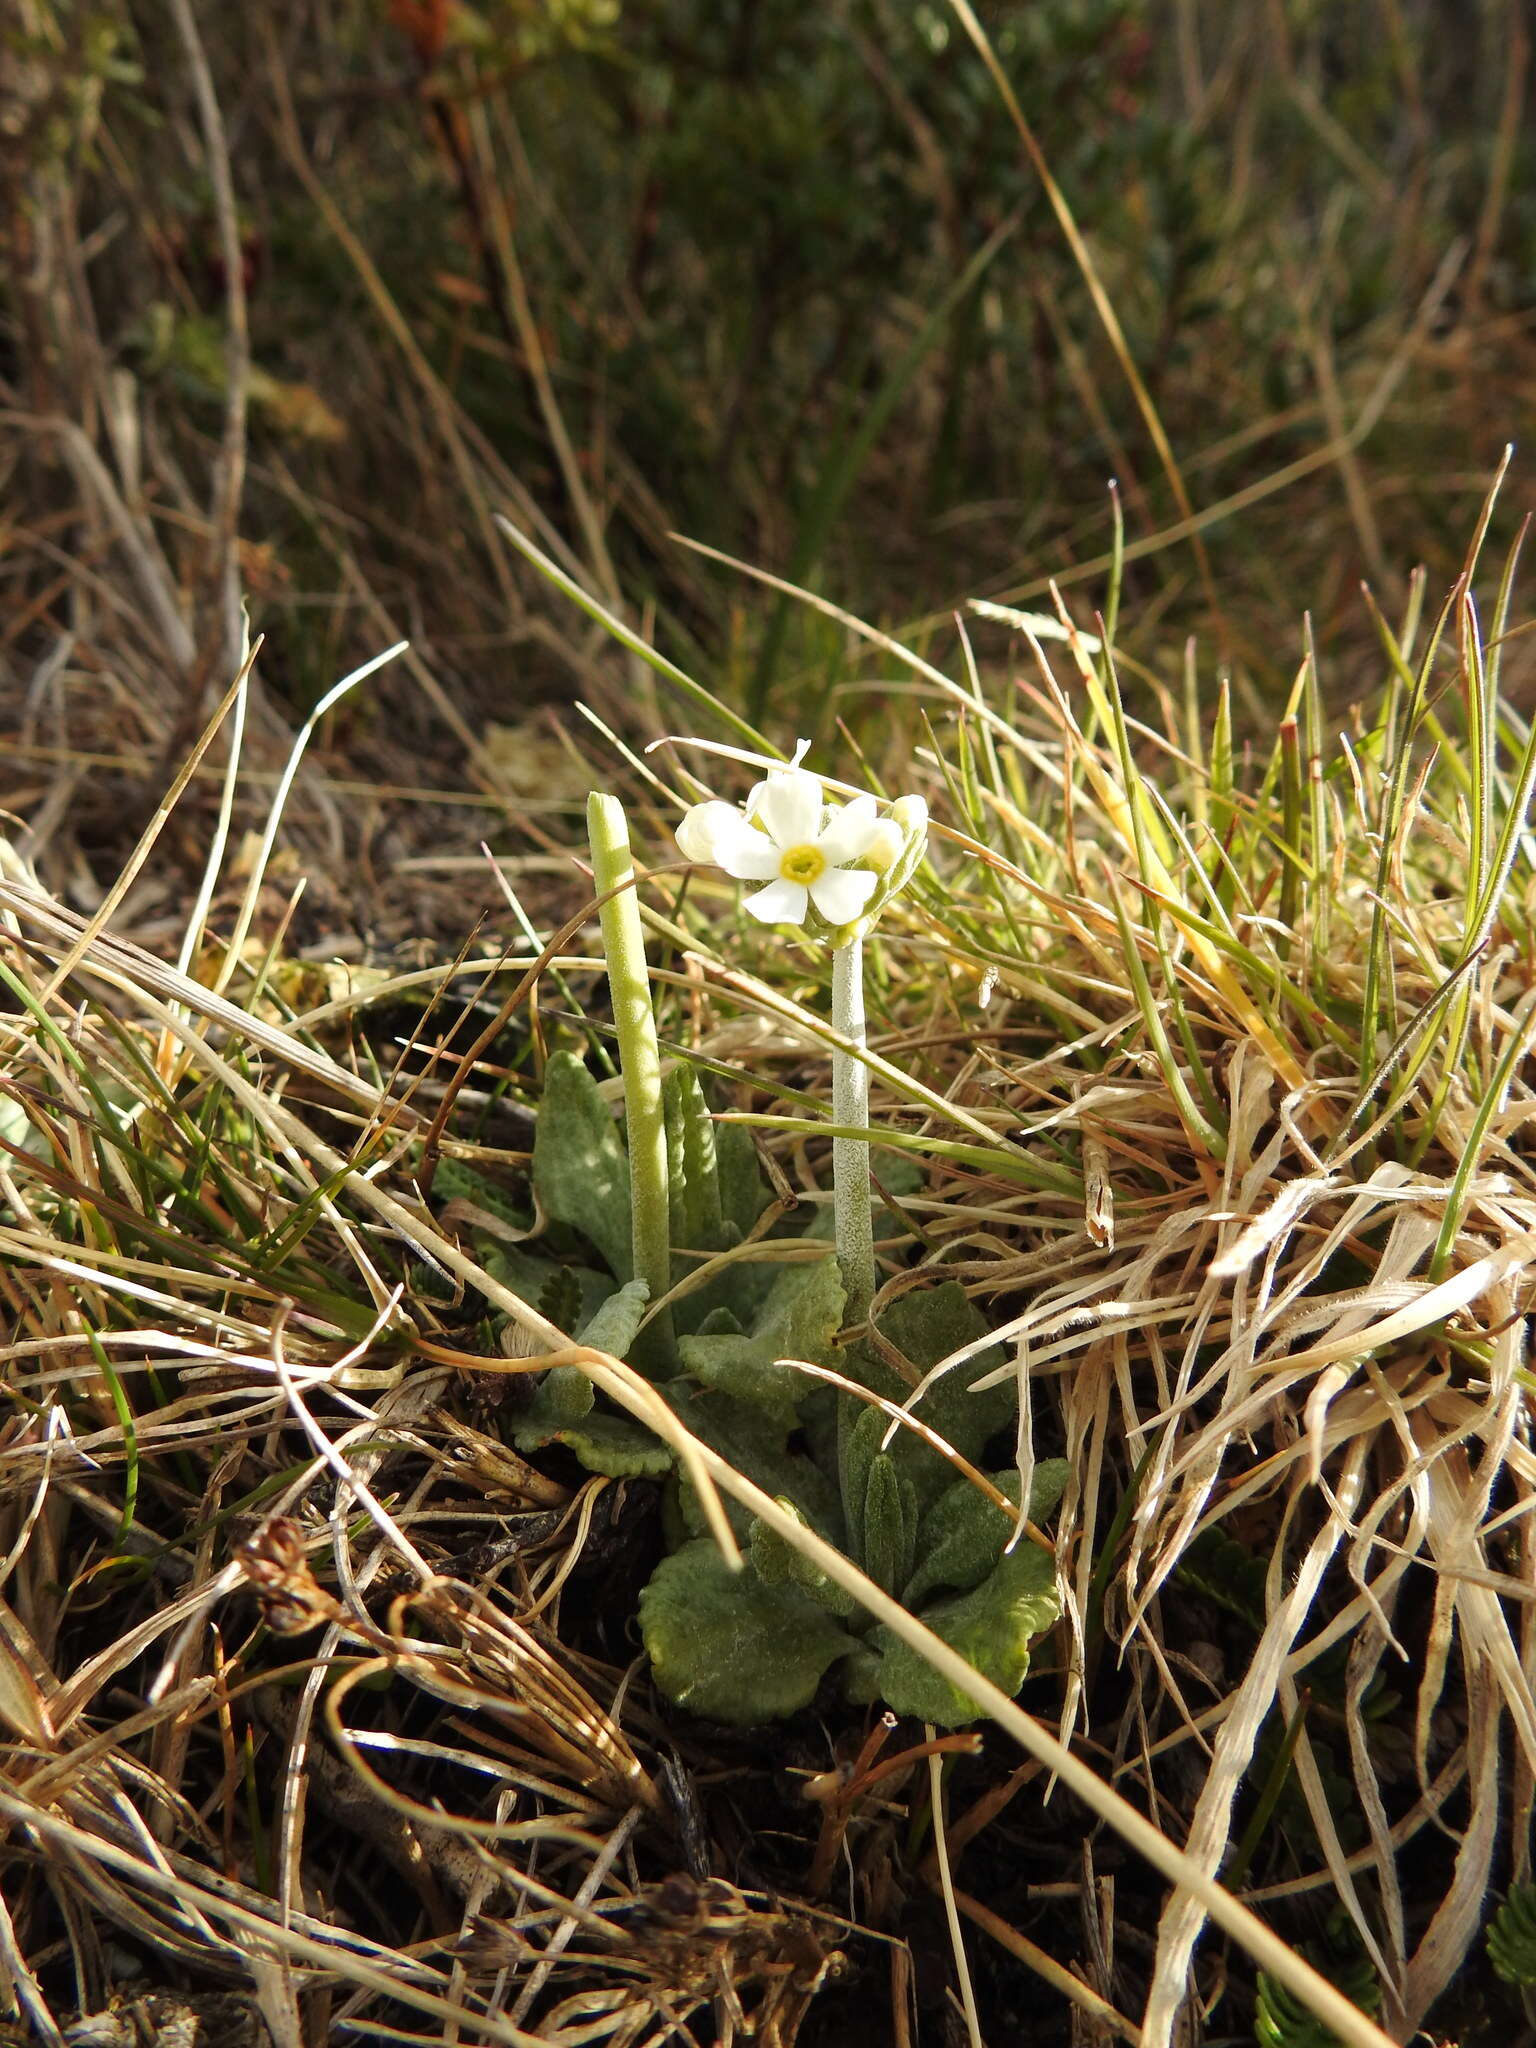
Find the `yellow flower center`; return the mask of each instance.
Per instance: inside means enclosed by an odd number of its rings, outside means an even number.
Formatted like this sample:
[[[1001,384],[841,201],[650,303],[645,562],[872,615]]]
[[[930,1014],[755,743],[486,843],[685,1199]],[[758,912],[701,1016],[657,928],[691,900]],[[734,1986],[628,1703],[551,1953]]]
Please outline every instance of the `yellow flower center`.
[[[787,848],[782,852],[779,867],[780,878],[793,884],[808,887],[820,879],[827,867],[827,860],[813,843]]]

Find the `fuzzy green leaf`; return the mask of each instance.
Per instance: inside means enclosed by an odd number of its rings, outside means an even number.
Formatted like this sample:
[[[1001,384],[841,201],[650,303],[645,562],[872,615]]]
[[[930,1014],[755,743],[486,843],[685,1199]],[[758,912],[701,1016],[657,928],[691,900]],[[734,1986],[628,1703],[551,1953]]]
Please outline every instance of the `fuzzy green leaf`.
[[[835,1261],[830,1258],[808,1265],[786,1265],[780,1269],[749,1330],[744,1335],[697,1335],[680,1338],[678,1349],[685,1369],[707,1387],[762,1409],[778,1423],[785,1435],[795,1427],[800,1404],[815,1383],[808,1377],[778,1363],[780,1359],[802,1359],[815,1363],[828,1360],[843,1311],[844,1292]]]
[[[537,1305],[541,1314],[559,1329],[568,1333],[580,1326],[582,1319],[582,1292],[580,1282],[571,1266],[562,1266],[546,1280],[539,1294]]]
[[[758,1577],[767,1585],[794,1583],[812,1596],[827,1611],[840,1618],[852,1615],[858,1606],[853,1597],[786,1538],[760,1520],[754,1519],[749,1532],[749,1557]],[[781,1496],[777,1504],[804,1526],[809,1526],[791,1498]]]
[[[910,1574],[915,1551],[917,1516],[915,1492],[910,1481],[902,1476],[890,1455],[877,1454],[871,1462],[859,1518],[863,1546],[864,1568],[871,1579],[885,1591],[895,1593]]]
[[[738,1241],[747,1236],[758,1219],[768,1199],[755,1144],[748,1129],[741,1125],[725,1123],[715,1127],[716,1164],[723,1222],[734,1230]]]
[[[939,1495],[921,1520],[916,1549],[919,1567],[902,1595],[904,1605],[915,1611],[920,1601],[939,1588],[967,1591],[981,1583],[997,1564],[1014,1526],[1013,1520],[967,1479],[961,1478]],[[1060,1501],[1070,1469],[1065,1459],[1038,1462],[1032,1480],[1029,1517],[1038,1525]],[[987,1475],[1012,1503],[1018,1500],[1018,1472],[1012,1470]]]
[[[528,1302],[541,1305],[546,1291],[558,1288],[566,1293],[566,1306],[575,1298],[575,1311],[569,1321],[551,1314],[549,1319],[566,1331],[581,1327],[614,1291],[613,1277],[590,1266],[568,1264],[535,1255],[519,1247],[500,1245],[483,1249],[480,1257],[486,1273]],[[574,1283],[574,1298],[569,1292]]]
[[[1341,2048],[1336,2032],[1318,2017],[1287,1987],[1263,1971],[1258,1974],[1253,2021],[1253,2036],[1258,2048]],[[1381,2006],[1381,1986],[1373,1965],[1355,1937],[1354,1953],[1329,1953],[1307,1943],[1300,1952],[1363,2013],[1374,2018]]]
[[[439,1199],[467,1201],[516,1230],[527,1231],[534,1221],[526,1206],[514,1200],[502,1184],[481,1173],[462,1160],[440,1155],[434,1174],[434,1193]]]
[[[1003,1558],[986,1580],[970,1591],[932,1605],[919,1618],[1010,1698],[1017,1692],[1027,1674],[1031,1642],[1054,1623],[1059,1611],[1053,1559],[1027,1539]],[[881,1654],[876,1684],[878,1693],[893,1710],[952,1729],[980,1717],[985,1710],[953,1685],[891,1631],[882,1625],[869,1637],[870,1646]]]
[[[673,1245],[696,1250],[719,1250],[725,1243],[714,1124],[693,1069],[678,1065],[667,1076],[662,1087],[668,1150],[670,1226]]]
[[[588,1470],[613,1476],[659,1475],[671,1469],[672,1453],[647,1430],[627,1418],[594,1414],[594,1388],[590,1377],[575,1366],[555,1366],[543,1375],[529,1408],[514,1430],[516,1447],[528,1453],[555,1441],[567,1443]],[[601,1303],[581,1331],[579,1342],[622,1359],[633,1343],[649,1297],[646,1282],[633,1281],[614,1292]]]
[[[1268,1562],[1217,1527],[1204,1530],[1188,1544],[1176,1569],[1176,1578],[1212,1600],[1248,1626],[1256,1637],[1264,1628],[1267,1609]]]
[[[591,1412],[581,1418],[551,1426],[547,1421],[527,1421],[514,1431],[514,1443],[523,1452],[535,1451],[554,1441],[566,1444],[587,1471],[614,1477],[664,1476],[672,1469],[673,1455],[668,1446],[639,1424],[623,1417]],[[557,1373],[575,1372],[576,1368],[557,1368],[549,1376],[552,1380]]]
[[[581,1421],[591,1413],[596,1398],[592,1379],[577,1366],[556,1366],[544,1374],[524,1419],[518,1426],[517,1435],[520,1449],[538,1449],[568,1427]]]
[[[637,1334],[649,1301],[649,1287],[643,1279],[626,1282],[603,1303],[582,1328],[577,1342],[621,1360],[626,1358]]]
[[[668,1400],[681,1421],[712,1449],[771,1496],[788,1500],[809,1525],[835,1544],[843,1541],[843,1520],[832,1480],[809,1458],[787,1450],[785,1428],[761,1407],[676,1381],[668,1389]],[[705,1527],[690,1485],[680,1485],[681,1506],[686,1525],[697,1534]],[[726,1510],[739,1536],[745,1541],[753,1519],[748,1511],[727,1499]]]
[[[547,1063],[533,1149],[533,1184],[545,1217],[578,1230],[600,1253],[614,1275],[623,1282],[632,1275],[631,1203],[627,1160],[619,1130],[595,1080],[575,1053],[557,1052]]]
[[[713,1307],[700,1323],[695,1335],[700,1337],[729,1336],[740,1336],[744,1334],[743,1326],[734,1312],[727,1306],[723,1304]]]
[[[1001,1363],[1001,1349],[989,1346],[981,1355],[942,1377],[915,1408],[914,1414],[969,1462],[977,1464],[990,1437],[1013,1424],[1017,1412],[1015,1389],[1007,1382],[976,1396],[968,1391],[973,1381]],[[922,1373],[987,1332],[985,1323],[956,1281],[904,1296],[879,1319],[880,1332]],[[902,1474],[913,1485],[920,1514],[953,1482],[953,1466],[915,1432],[899,1426],[887,1450]],[[868,1467],[890,1425],[889,1418],[871,1407],[843,1429],[839,1465],[845,1502],[863,1503],[868,1483]],[[910,1392],[891,1369],[868,1350],[860,1358],[844,1353],[848,1365],[875,1392],[901,1402]]]
[[[812,1596],[793,1583],[765,1584],[750,1566],[733,1573],[708,1539],[689,1543],[660,1565],[640,1598],[640,1628],[659,1688],[676,1703],[715,1720],[742,1725],[790,1715],[810,1703],[827,1668],[854,1644],[852,1639]]]
[[[1487,1928],[1486,1945],[1490,1961],[1498,1975],[1507,1982],[1526,1987],[1536,1985],[1536,1885],[1515,1885]]]

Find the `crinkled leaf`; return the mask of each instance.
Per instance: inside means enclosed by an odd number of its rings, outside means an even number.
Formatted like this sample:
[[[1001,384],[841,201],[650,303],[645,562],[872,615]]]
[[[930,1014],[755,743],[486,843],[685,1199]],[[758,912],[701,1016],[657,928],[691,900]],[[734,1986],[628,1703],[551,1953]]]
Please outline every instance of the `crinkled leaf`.
[[[582,1292],[580,1283],[573,1268],[563,1266],[547,1279],[539,1294],[537,1305],[541,1314],[558,1329],[568,1333],[580,1326],[582,1319]]]
[[[556,1285],[567,1290],[574,1280],[577,1302],[576,1313],[569,1322],[550,1316],[563,1331],[581,1327],[614,1291],[614,1278],[591,1267],[567,1264],[534,1255],[516,1246],[495,1246],[483,1250],[481,1261],[487,1274],[531,1304],[540,1304],[546,1289]]]
[[[828,1358],[840,1323],[845,1296],[834,1259],[781,1267],[749,1330],[744,1335],[695,1335],[678,1340],[683,1367],[709,1388],[763,1409],[780,1425],[785,1436],[796,1426],[799,1405],[815,1382],[778,1363],[781,1358],[823,1362]]]
[[[674,1246],[698,1250],[717,1250],[724,1242],[715,1128],[694,1070],[682,1064],[670,1070],[663,1084],[663,1105],[667,1137],[671,1239]]]
[[[1011,1697],[1018,1692],[1028,1670],[1031,1642],[1053,1625],[1059,1612],[1054,1560],[1027,1538],[1006,1555],[978,1587],[928,1607],[919,1618],[981,1673]],[[978,1718],[985,1711],[882,1624],[868,1640],[880,1654],[877,1692],[893,1710],[951,1729]]]
[[[673,1454],[667,1445],[641,1425],[625,1417],[596,1413],[553,1426],[535,1419],[533,1414],[514,1430],[514,1443],[524,1452],[540,1449],[552,1441],[566,1444],[587,1471],[614,1477],[663,1476],[673,1468]],[[556,1368],[555,1372],[574,1372],[576,1368]]]
[[[660,1474],[671,1469],[671,1451],[642,1426],[626,1418],[594,1414],[594,1388],[590,1377],[577,1366],[557,1366],[544,1373],[529,1407],[513,1431],[517,1447],[525,1452],[539,1449],[553,1441],[565,1442],[590,1471],[617,1476]],[[632,1344],[650,1294],[645,1281],[635,1281],[609,1295],[582,1330],[579,1342],[621,1358]]]
[[[567,1427],[583,1420],[594,1409],[595,1393],[592,1379],[577,1366],[556,1366],[544,1374],[516,1431],[519,1447],[525,1450],[540,1448]]]
[[[868,1555],[865,1513],[871,1471],[876,1459],[884,1454],[880,1448],[889,1422],[886,1414],[876,1406],[857,1403],[850,1395],[839,1399],[837,1444],[838,1482],[854,1554],[862,1560]]]
[[[839,1617],[851,1616],[858,1606],[852,1595],[828,1576],[814,1562],[784,1536],[759,1519],[752,1520],[747,1550],[754,1570],[765,1585],[792,1583],[803,1589],[827,1611]],[[805,1519],[789,1497],[781,1497],[777,1504],[805,1527]]]
[[[790,1500],[804,1520],[832,1543],[842,1542],[843,1522],[833,1481],[808,1458],[787,1449],[785,1428],[760,1407],[675,1381],[667,1390],[667,1398],[682,1422],[702,1441],[771,1496]],[[689,1485],[680,1485],[680,1502],[686,1523],[694,1532],[703,1530],[702,1513]],[[749,1511],[728,1500],[725,1508],[739,1537],[745,1541],[752,1521]]]
[[[650,1296],[649,1285],[643,1280],[634,1280],[626,1283],[604,1301],[582,1328],[577,1342],[621,1360],[627,1357],[643,1319]]]
[[[918,1568],[902,1595],[903,1604],[914,1611],[920,1601],[939,1588],[968,1590],[978,1585],[996,1565],[1015,1525],[1013,1517],[999,1508],[970,1481],[962,1477],[932,1502],[920,1524],[916,1549]],[[1031,1485],[1029,1518],[1038,1525],[1056,1506],[1064,1489],[1070,1468],[1064,1459],[1038,1461]],[[1018,1474],[1016,1470],[988,1474],[995,1486],[1012,1502],[1018,1502]]]
[[[916,1193],[924,1183],[921,1169],[904,1154],[880,1153],[879,1177],[887,1192],[897,1200]],[[876,1239],[891,1238],[911,1233],[906,1218],[881,1198],[880,1191],[872,1186],[873,1228]],[[802,1226],[802,1235],[834,1241],[836,1227],[834,1202],[824,1201],[812,1207],[810,1218]]]
[[[711,1309],[702,1320],[694,1334],[701,1337],[708,1337],[725,1335],[738,1336],[743,1335],[743,1327],[739,1319],[730,1307],[722,1304]]]
[[[632,1272],[631,1201],[626,1156],[616,1123],[594,1079],[574,1052],[556,1052],[547,1063],[533,1149],[533,1184],[545,1217],[578,1230],[598,1250],[617,1279],[627,1280]]]
[[[901,1199],[917,1194],[924,1186],[926,1176],[920,1163],[910,1152],[882,1151],[877,1154],[876,1177],[888,1192]]]
[[[640,1598],[640,1628],[659,1688],[675,1702],[714,1720],[743,1725],[790,1715],[810,1703],[827,1668],[852,1646],[852,1639],[812,1596],[793,1583],[765,1584],[750,1566],[736,1573],[727,1567],[713,1543],[706,1539],[687,1544],[659,1566]]]
[[[1017,1414],[1017,1391],[1007,1380],[977,1395],[969,1391],[971,1384],[1003,1362],[1001,1348],[993,1346],[937,1380],[913,1412],[970,1463],[978,1463],[989,1439],[1000,1430],[1013,1428]],[[903,1296],[880,1318],[879,1329],[922,1374],[986,1332],[986,1323],[957,1282],[949,1281],[937,1288]],[[907,1429],[890,1446],[902,1470],[914,1483],[923,1510],[952,1482],[954,1468]]]
[[[441,1155],[437,1162],[433,1180],[434,1195],[439,1199],[464,1201],[494,1217],[514,1231],[526,1234],[532,1229],[534,1220],[526,1205],[515,1200],[501,1183],[483,1174],[462,1160]]]

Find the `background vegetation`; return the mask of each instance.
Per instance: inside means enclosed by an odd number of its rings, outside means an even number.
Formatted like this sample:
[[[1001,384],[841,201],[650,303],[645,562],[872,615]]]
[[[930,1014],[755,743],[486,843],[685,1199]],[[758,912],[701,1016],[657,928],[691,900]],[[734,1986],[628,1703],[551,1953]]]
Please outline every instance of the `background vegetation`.
[[[872,963],[881,1158],[919,1160],[884,1276],[896,1294],[944,1272],[1035,1351],[1037,1449],[1073,1467],[1057,1539],[1067,1617],[1036,1661],[1023,1704],[1216,1880],[1244,1898],[1400,2039],[1508,2036],[1532,1956],[1529,1811],[1536,1759],[1524,1329],[1536,1183],[1528,1163],[1534,658],[1514,563],[1529,469],[1489,484],[1536,398],[1536,152],[1529,25],[1517,0],[1031,0],[839,0],[275,0],[19,0],[0,28],[0,782],[4,1006],[0,1479],[1,1960],[13,2037],[125,2043],[193,2023],[229,2042],[381,2038],[840,2041],[880,2003],[895,2040],[1137,2037],[1325,2043],[1287,1985],[1166,1902],[1164,1881],[1006,1741],[871,1727],[843,1703],[746,1736],[671,1711],[632,1665],[637,1592],[666,1544],[661,1488],[517,1455],[508,1287],[547,1055],[574,1046],[614,1092],[578,819],[589,786],[621,786],[656,862],[682,800],[738,777],[719,749],[743,715],[855,786],[924,790],[937,817],[933,865]],[[758,1135],[778,1200],[824,1195],[824,961],[734,924],[728,895],[661,875],[647,885],[664,1032]],[[704,689],[680,696],[508,545],[496,516]],[[199,754],[247,646],[263,636],[248,695]],[[1092,639],[1030,641],[986,604],[1054,619]],[[401,638],[410,647],[332,704],[336,681]],[[681,720],[716,746],[641,757]]]

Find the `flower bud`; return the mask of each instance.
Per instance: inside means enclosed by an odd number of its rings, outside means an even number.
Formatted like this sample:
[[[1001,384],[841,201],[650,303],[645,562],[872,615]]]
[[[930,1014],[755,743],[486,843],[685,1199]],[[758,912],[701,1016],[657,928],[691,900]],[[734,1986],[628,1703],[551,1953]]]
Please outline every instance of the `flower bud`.
[[[723,801],[713,800],[693,806],[687,811],[676,828],[676,841],[685,859],[700,863],[716,863],[718,842],[726,832],[737,833],[741,826],[741,812],[734,806]]]
[[[870,841],[859,864],[881,876],[885,875],[904,851],[905,836],[899,824],[892,818],[886,817],[877,821]]]
[[[926,800],[919,794],[910,794],[896,799],[891,806],[888,816],[890,821],[898,826],[908,843],[925,840],[929,813]]]

